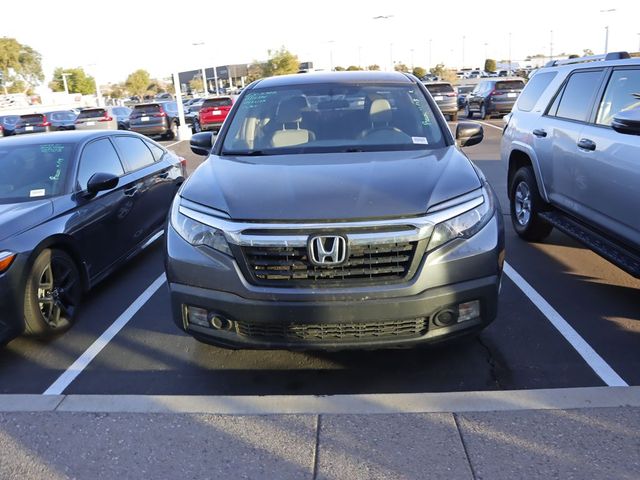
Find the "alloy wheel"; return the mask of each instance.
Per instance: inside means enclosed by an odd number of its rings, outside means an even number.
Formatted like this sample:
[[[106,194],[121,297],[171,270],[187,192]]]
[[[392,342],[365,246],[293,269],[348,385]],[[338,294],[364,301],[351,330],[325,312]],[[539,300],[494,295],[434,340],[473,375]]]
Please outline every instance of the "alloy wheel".
[[[516,219],[521,226],[526,226],[530,222],[531,216],[531,192],[527,183],[523,181],[518,184],[515,191],[514,204]]]

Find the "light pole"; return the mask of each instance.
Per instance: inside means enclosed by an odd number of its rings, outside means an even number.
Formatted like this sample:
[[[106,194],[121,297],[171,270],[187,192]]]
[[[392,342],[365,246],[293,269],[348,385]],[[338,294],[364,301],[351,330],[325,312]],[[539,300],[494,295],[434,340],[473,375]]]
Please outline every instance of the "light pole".
[[[512,40],[512,34],[513,33],[509,32],[508,49],[508,54],[509,70],[508,75],[511,75],[512,67],[512,52],[511,48]]]
[[[550,30],[550,60],[553,60],[553,30]]]
[[[373,18],[373,20],[389,20],[394,17],[392,16],[394,15],[379,15],[371,18]],[[393,45],[394,44],[390,43],[390,71],[393,71]]]
[[[487,48],[488,44],[486,41],[484,44],[484,51],[485,61],[488,57],[487,52]]]
[[[363,68],[362,65],[362,46],[359,46],[358,49],[358,66],[359,68]]]
[[[414,49],[412,48],[410,49],[411,55],[411,67],[412,71],[413,71],[415,67],[414,62]]]
[[[206,75],[206,71],[205,67],[202,67],[201,70],[202,72],[203,86],[205,96],[209,95]],[[215,64],[213,66],[214,79],[216,95],[219,95],[219,91],[218,82],[217,72]],[[192,42],[192,46],[204,46],[207,44],[204,42]]]
[[[69,93],[68,86],[67,77],[73,75],[70,73],[62,73],[61,76],[62,76],[65,93],[68,95]]]
[[[605,26],[605,42],[604,53],[607,54],[608,52],[609,31],[609,30],[609,25]],[[600,13],[611,13],[616,11],[615,7],[612,9],[608,9],[600,10]]]
[[[429,54],[428,69],[430,69],[432,65],[432,39],[429,39]]]
[[[333,56],[333,45],[335,42],[334,40],[330,40],[328,41],[329,45],[329,51],[330,67],[330,71],[333,71],[334,69]]]
[[[462,69],[466,68],[465,67],[465,44],[466,36],[463,35],[462,38]]]

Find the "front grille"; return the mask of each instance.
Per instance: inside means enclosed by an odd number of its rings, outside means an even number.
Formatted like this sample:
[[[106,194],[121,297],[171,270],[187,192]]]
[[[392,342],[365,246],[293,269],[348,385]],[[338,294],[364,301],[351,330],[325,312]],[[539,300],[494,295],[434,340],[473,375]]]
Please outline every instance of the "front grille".
[[[241,247],[252,282],[258,284],[284,286],[289,284],[294,285],[366,284],[374,282],[395,282],[405,280],[413,274],[412,266],[419,242],[407,242],[403,243],[359,245],[349,247],[349,256],[347,262],[339,266],[333,267],[313,265],[308,259],[307,247]]]
[[[254,323],[240,321],[236,322],[236,331],[238,335],[256,339],[293,342],[298,341],[311,342],[385,339],[394,338],[402,339],[420,337],[427,333],[428,321],[427,316],[414,319],[368,323],[352,323],[286,324]]]

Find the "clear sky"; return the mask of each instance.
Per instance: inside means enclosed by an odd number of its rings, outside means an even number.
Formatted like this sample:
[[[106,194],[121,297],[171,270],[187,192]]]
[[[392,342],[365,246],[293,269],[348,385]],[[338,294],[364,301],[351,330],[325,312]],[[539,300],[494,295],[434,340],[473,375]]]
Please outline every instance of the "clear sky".
[[[316,68],[328,69],[331,64],[345,66],[360,63],[364,66],[376,63],[387,69],[391,60],[421,67],[440,62],[460,69],[464,58],[466,67],[481,67],[486,56],[499,60],[509,58],[509,32],[511,32],[511,57],[516,61],[535,53],[549,54],[551,38],[554,53],[581,53],[585,47],[602,54],[605,40],[605,26],[610,26],[609,50],[637,51],[640,37],[640,0],[613,1],[580,0],[494,1],[334,0],[306,1],[297,0],[185,1],[110,0],[105,2],[70,0],[61,2],[39,1],[4,1],[0,15],[1,35],[15,38],[41,52],[47,81],[55,67],[86,66],[86,70],[97,75],[101,83],[121,81],[136,68],[146,68],[153,76],[166,77],[173,71],[199,68],[204,64],[248,63],[267,57],[267,50],[284,45],[303,61],[314,61]],[[192,46],[197,42],[205,42],[204,46]],[[377,15],[391,18],[374,20]],[[617,11],[601,13],[609,8]]]

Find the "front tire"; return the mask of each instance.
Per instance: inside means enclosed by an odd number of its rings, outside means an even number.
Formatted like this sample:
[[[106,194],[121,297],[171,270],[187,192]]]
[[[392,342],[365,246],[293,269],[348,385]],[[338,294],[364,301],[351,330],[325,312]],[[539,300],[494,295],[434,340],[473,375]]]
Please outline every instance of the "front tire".
[[[24,308],[25,334],[39,336],[47,336],[64,331],[71,327],[75,321],[77,311],[82,295],[82,286],[80,273],[73,259],[63,251],[52,249],[44,249],[38,256],[32,266],[27,279],[24,294]]]
[[[534,173],[531,167],[526,167],[521,167],[516,173],[511,184],[510,192],[510,210],[512,223],[517,234],[522,238],[528,241],[541,241],[548,237],[554,227],[540,217],[540,213],[549,207],[544,201],[540,195]]]
[[[465,117],[469,119],[472,119],[473,117],[473,112],[471,112],[471,111],[468,104],[466,105],[465,106]]]

